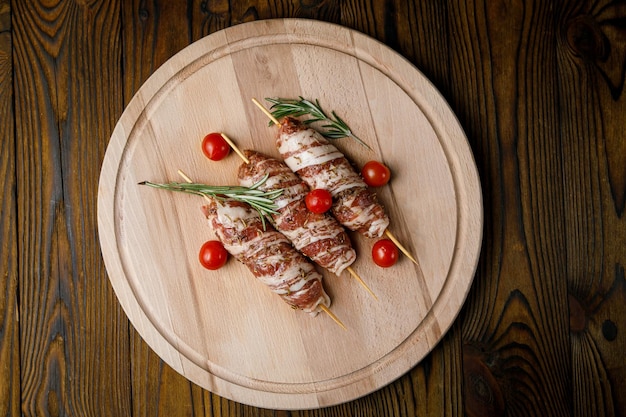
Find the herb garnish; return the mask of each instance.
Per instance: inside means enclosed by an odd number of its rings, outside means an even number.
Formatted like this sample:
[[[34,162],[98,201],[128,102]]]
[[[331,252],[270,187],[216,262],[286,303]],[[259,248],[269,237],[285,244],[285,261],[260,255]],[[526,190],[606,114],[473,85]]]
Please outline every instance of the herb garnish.
[[[273,214],[277,214],[277,206],[273,201],[283,193],[283,189],[264,191],[258,189],[268,178],[270,174],[266,174],[262,179],[250,187],[238,186],[214,186],[196,183],[179,183],[175,182],[162,184],[145,181],[138,184],[166,190],[181,192],[212,198],[223,201],[229,199],[247,203],[259,213],[264,229],[265,227],[265,217]]]
[[[274,98],[265,98],[268,102],[272,103],[270,110],[272,114],[277,120],[287,116],[299,117],[305,115],[311,116],[310,119],[303,120],[303,123],[310,124],[316,122],[326,122],[321,126],[326,130],[320,130],[321,135],[329,139],[337,139],[347,137],[352,138],[362,145],[372,150],[368,145],[355,135],[345,121],[338,116],[335,111],[331,111],[331,117],[328,116],[321,107],[317,99],[313,102],[304,98],[300,95],[298,99]]]

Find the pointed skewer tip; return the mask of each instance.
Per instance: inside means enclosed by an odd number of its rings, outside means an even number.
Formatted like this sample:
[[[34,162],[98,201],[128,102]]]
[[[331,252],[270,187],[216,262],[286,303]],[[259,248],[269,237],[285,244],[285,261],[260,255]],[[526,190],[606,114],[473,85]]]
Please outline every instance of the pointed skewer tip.
[[[393,242],[403,254],[409,258],[412,262],[419,266],[419,264],[417,261],[410,253],[397,239],[389,230],[385,230],[385,234],[389,239],[393,241]]]
[[[179,169],[177,172],[187,183],[193,183],[193,182],[183,171]],[[207,202],[211,202],[211,199],[206,195],[203,196]]]
[[[256,98],[252,98],[253,103],[277,126],[280,127],[281,125],[277,118],[273,116],[271,112],[264,107]]]
[[[332,312],[330,310],[327,306],[326,306],[322,304],[319,305],[322,310],[323,311],[330,316],[330,318],[334,321],[341,327],[345,330],[347,330],[347,328],[336,315]]]
[[[349,267],[345,269],[358,281],[360,285],[368,291],[370,295],[374,297],[377,301],[379,299],[378,298],[375,294],[369,287],[352,267]]]
[[[243,153],[236,145],[226,134],[222,133],[221,134],[222,137],[235,152],[247,165],[251,162],[249,160]]]
[[[193,182],[183,171],[179,169],[177,172],[186,182],[191,183]]]

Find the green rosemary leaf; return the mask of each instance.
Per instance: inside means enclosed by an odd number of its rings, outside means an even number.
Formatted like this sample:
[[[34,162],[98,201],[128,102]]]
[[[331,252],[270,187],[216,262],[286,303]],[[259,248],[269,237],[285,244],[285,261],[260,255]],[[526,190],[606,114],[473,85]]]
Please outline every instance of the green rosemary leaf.
[[[320,133],[328,139],[337,139],[347,137],[351,138],[371,150],[371,148],[357,136],[352,131],[344,120],[337,115],[335,111],[331,111],[331,118],[326,114],[319,103],[319,100],[312,101],[299,96],[299,99],[277,98],[266,98],[265,100],[271,103],[270,111],[277,120],[287,116],[298,117],[307,115],[311,117],[302,121],[307,125],[317,122],[325,122]],[[270,126],[274,123],[270,121]]]
[[[242,202],[247,203],[259,213],[264,229],[265,227],[265,217],[273,214],[277,214],[277,207],[274,200],[283,193],[283,189],[274,190],[267,192],[258,189],[268,178],[270,174],[266,174],[261,180],[249,187],[237,186],[214,186],[196,183],[180,183],[174,182],[162,184],[145,181],[138,184],[142,185],[146,185],[154,188],[191,194],[213,198],[219,200],[224,200],[229,199]]]

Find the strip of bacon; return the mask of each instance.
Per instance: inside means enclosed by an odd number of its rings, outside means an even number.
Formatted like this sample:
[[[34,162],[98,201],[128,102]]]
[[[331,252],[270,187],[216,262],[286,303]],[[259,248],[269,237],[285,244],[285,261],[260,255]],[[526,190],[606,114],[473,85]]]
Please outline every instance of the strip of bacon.
[[[294,248],[286,237],[266,223],[265,229],[257,212],[249,206],[241,202],[212,200],[203,210],[210,224],[215,231],[218,238],[224,245],[225,249],[238,260],[248,267],[255,277],[268,286],[271,291],[279,295],[285,302],[293,307],[314,315],[321,311],[321,305],[329,307],[331,302],[322,285],[322,276],[308,260]]]
[[[238,176],[240,185],[249,186],[256,183],[268,174],[268,178],[259,188],[265,191],[283,189],[283,194],[273,201],[277,206],[277,214],[273,215],[273,221],[276,228],[291,240],[296,249],[300,251],[319,265],[339,275],[356,260],[356,253],[352,246],[349,237],[341,225],[330,214],[317,214],[310,211],[306,208],[305,198],[310,189],[287,165],[276,159],[255,151],[245,150],[244,154],[250,163],[240,165]]]
[[[277,139],[277,147],[286,164],[312,189],[327,189],[333,196],[333,206],[331,210],[336,219],[345,227],[371,238],[377,238],[383,235],[389,224],[389,219],[382,206],[378,203],[376,194],[370,190],[361,177],[342,153],[319,133],[313,129],[308,128],[298,120],[287,116],[281,124]]]

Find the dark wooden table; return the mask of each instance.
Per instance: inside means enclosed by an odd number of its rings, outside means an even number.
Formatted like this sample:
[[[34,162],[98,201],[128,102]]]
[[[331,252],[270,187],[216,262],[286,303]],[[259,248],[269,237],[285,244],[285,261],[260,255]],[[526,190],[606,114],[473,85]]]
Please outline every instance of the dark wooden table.
[[[385,416],[626,416],[626,92],[626,3],[622,1],[510,1],[242,0],[66,1],[0,0],[0,172],[2,179],[0,234],[0,416]],[[314,411],[290,412],[258,409],[223,399],[188,382],[161,361],[131,327],[110,285],[100,253],[96,207],[100,168],[112,129],[133,94],[158,66],[190,43],[218,30],[247,21],[277,17],[302,17],[334,22],[363,32],[389,45],[416,65],[446,97],[466,131],[481,175],[485,213],[483,249],[470,297],[451,330],[429,356],[400,379],[377,392],[347,404]]]

